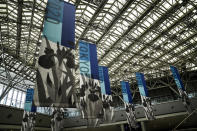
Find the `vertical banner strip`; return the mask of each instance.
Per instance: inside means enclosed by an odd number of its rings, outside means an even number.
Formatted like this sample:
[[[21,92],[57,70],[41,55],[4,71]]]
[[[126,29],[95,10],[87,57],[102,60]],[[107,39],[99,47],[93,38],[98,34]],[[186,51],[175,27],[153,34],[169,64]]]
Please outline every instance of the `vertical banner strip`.
[[[75,35],[75,6],[67,2],[60,0],[48,0],[46,10],[46,15],[45,15],[43,32],[42,43],[39,52],[39,56],[38,60],[36,64],[37,68],[37,72],[35,94],[34,100],[36,106],[44,106],[67,107],[73,107],[74,105],[73,94],[75,66],[74,57],[74,47],[75,39],[74,41]]]
[[[27,89],[26,96],[26,98],[24,108],[25,111],[34,112],[36,112],[36,108],[33,104],[33,103],[34,89]]]
[[[67,46],[65,47],[69,47],[73,49],[75,48],[75,6],[69,3],[64,2],[64,10],[63,19],[62,32],[62,36],[61,41],[62,45]]]
[[[75,6],[69,3],[63,1],[57,0],[48,0],[46,11],[47,10],[44,23],[43,35],[49,39],[47,40],[49,40],[55,43],[59,43],[61,45],[74,49],[75,47],[74,42],[75,44]]]
[[[111,94],[110,83],[109,79],[108,68],[103,66],[99,66],[99,77],[101,89],[102,94],[112,95]]]
[[[141,95],[144,96],[148,97],[148,94],[146,84],[144,77],[144,74],[137,72],[136,75],[136,77],[138,85],[139,90]]]
[[[121,86],[123,98],[126,103],[132,103],[132,95],[130,90],[130,86],[128,82],[122,81],[121,82]]]
[[[173,77],[178,88],[179,88],[184,91],[185,91],[185,89],[183,85],[182,81],[180,77],[180,75],[176,67],[172,66],[170,66],[171,71],[173,75]]]
[[[95,44],[91,44],[86,42],[80,41],[79,44],[79,48],[80,64],[80,74],[84,74],[88,77],[90,78],[99,80],[98,62],[97,57],[97,53],[96,46]]]
[[[90,55],[89,51],[90,52],[89,48],[89,44],[85,42],[81,41],[79,43],[79,59],[80,65],[79,63],[80,70],[80,74],[83,75],[87,75],[85,76],[90,77],[91,75],[90,59]]]
[[[95,119],[99,118],[99,115],[101,115],[102,109],[102,100],[101,95],[99,78],[98,65],[97,57],[96,46],[95,44],[91,44],[83,41],[79,41],[79,56],[80,80],[80,90],[79,97],[80,101],[79,108],[81,108],[82,113],[82,117],[88,119],[88,125],[91,126],[95,125]]]
[[[96,45],[94,44],[90,44],[89,46],[90,50],[89,48],[90,52],[89,51],[90,55],[89,53],[90,56],[90,60],[91,72],[91,78],[99,80],[98,66],[97,53]]]

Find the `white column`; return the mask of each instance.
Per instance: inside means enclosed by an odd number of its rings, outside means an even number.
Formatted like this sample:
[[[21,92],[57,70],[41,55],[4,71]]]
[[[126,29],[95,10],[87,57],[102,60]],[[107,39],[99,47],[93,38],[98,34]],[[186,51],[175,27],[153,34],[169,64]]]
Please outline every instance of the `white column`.
[[[139,123],[141,123],[141,125],[142,131],[146,131],[145,121],[144,123],[143,121]]]
[[[121,131],[125,131],[124,128],[124,124],[122,124],[120,125]]]

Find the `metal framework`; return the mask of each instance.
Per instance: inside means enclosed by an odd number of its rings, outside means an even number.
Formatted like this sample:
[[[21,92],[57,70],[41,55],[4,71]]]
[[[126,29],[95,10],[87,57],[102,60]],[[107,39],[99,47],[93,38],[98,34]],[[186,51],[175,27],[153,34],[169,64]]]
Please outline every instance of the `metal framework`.
[[[185,69],[186,71],[197,70],[197,64],[197,1],[195,0],[64,0],[75,5],[76,7],[76,55],[76,85],[79,81],[79,68],[78,44],[79,40],[84,40],[93,43],[97,45],[97,49],[99,64],[105,66],[109,67],[109,71],[112,88],[118,86],[120,80],[127,80],[131,82],[135,82],[135,72],[144,72],[146,79],[151,79],[164,76],[170,74],[169,65],[173,65],[181,69]],[[43,26],[43,21],[47,0],[0,0],[0,43],[1,47],[0,54],[1,68],[4,68],[4,79],[7,79],[8,89],[13,87],[20,81],[13,82],[9,85],[9,81],[16,78],[9,76],[10,72],[13,72],[17,75],[21,76],[25,80],[35,82],[35,64],[38,56],[39,48],[41,42],[40,38]],[[132,90],[136,90],[134,87]]]

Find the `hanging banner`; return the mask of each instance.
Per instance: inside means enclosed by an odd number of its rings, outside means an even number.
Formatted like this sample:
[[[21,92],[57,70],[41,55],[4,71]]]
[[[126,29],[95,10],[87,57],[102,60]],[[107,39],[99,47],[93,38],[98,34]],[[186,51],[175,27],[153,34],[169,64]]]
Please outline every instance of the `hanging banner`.
[[[74,50],[70,48],[65,47],[53,42],[48,40],[46,36],[42,38],[42,43],[40,48],[39,57],[36,66],[37,66],[37,70],[36,85],[34,99],[36,107],[37,106],[42,106],[47,107],[51,106],[56,107],[74,107],[73,91],[74,83],[75,64],[74,59]]]
[[[130,87],[128,82],[121,81],[121,86],[123,98],[126,103],[132,103],[132,96],[130,91]]]
[[[127,121],[130,128],[138,128],[137,121],[136,122],[135,108],[132,102],[132,95],[130,90],[130,86],[128,82],[123,81],[119,82],[121,83],[121,86],[123,98],[126,112]]]
[[[178,88],[179,93],[182,99],[182,101],[188,113],[191,113],[192,111],[191,107],[191,103],[189,99],[188,94],[187,94],[182,81],[180,77],[180,75],[176,67],[172,66],[170,66],[171,71],[173,75],[173,77]]]
[[[96,120],[102,116],[102,102],[100,85],[99,80],[98,64],[97,57],[96,45],[87,43],[82,41],[80,41],[79,44],[79,57],[80,81],[79,101],[80,102],[79,106],[81,109],[83,118],[89,119],[88,120],[88,126],[94,126],[98,125],[98,120]]]
[[[65,2],[61,0],[48,0],[47,6],[46,9],[46,13],[44,23],[43,35],[47,37],[49,41],[50,41],[56,44],[57,43],[61,44],[60,45],[74,49],[75,47],[75,6],[69,3]]]
[[[170,66],[171,71],[173,75],[175,82],[178,88],[184,91],[185,91],[185,89],[181,80],[180,76],[176,67],[172,66]]]
[[[154,116],[153,109],[152,109],[150,97],[148,97],[148,93],[145,80],[144,78],[144,74],[136,72],[138,73],[136,73],[136,77],[138,85],[138,86],[140,93],[143,106],[145,111],[145,115],[148,120],[152,120],[155,119]]]
[[[103,107],[104,115],[104,121],[107,122],[112,122],[114,117],[114,111],[113,102],[111,94],[110,83],[109,79],[108,68],[103,66],[99,66],[99,79],[101,88],[102,98]]]
[[[34,106],[33,99],[34,93],[34,89],[27,89],[25,102],[24,109],[26,111],[32,112],[36,112],[36,107]]]
[[[144,77],[145,76],[141,73],[136,73],[136,77],[138,85],[138,86],[140,93],[141,96],[148,97],[148,94],[146,85]]]
[[[110,83],[109,78],[108,72],[108,68],[103,66],[99,66],[98,69],[99,67],[99,77],[101,88],[102,95],[103,94],[111,95]]]
[[[74,59],[75,37],[75,6],[61,0],[48,0],[45,17],[44,24],[42,41],[40,49],[39,54],[38,62],[36,63],[37,69],[37,73],[35,93],[35,98],[34,96],[36,106],[42,106],[46,107],[50,106],[57,107],[74,107],[73,102],[74,102],[73,98],[74,76],[75,64]]]
[[[80,65],[79,63],[80,74],[85,75],[90,78],[99,80],[98,66],[97,55],[96,45],[95,44],[91,44],[83,41],[80,41],[79,44],[79,54],[80,60],[79,58]]]
[[[84,119],[88,119],[88,126],[89,126],[93,127],[98,126],[98,119],[102,118],[102,99],[100,85],[99,80],[90,78],[84,75],[80,75],[80,96],[79,100],[80,98],[80,108],[82,111],[82,116]],[[95,120],[90,120],[93,119]]]

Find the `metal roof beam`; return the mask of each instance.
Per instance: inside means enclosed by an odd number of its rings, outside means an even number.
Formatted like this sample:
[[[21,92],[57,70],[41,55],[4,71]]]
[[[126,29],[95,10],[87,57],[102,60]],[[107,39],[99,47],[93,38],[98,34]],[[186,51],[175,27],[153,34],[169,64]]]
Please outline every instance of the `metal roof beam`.
[[[168,17],[172,15],[173,13],[174,12],[182,6],[179,4],[176,5],[169,10],[165,15],[164,13],[164,16],[159,19],[156,23],[147,30],[136,40],[134,41],[140,41],[140,40],[148,31],[153,30],[153,29],[158,27],[159,25],[160,24]],[[166,30],[161,32],[159,36],[158,36],[149,43],[149,45],[150,45],[158,39],[164,35],[162,34],[166,34],[167,32],[178,24],[185,19],[190,15],[191,15],[192,11],[190,12],[186,15],[180,19],[180,20],[173,24]],[[128,58],[130,59],[124,62],[119,66],[121,67],[126,64],[127,61],[131,61],[136,55],[132,56],[134,57]],[[146,45],[145,47],[141,49],[141,50],[136,53],[136,54],[140,54],[138,53],[142,51],[146,48],[148,47]],[[112,66],[113,64],[113,62],[109,63],[108,67]],[[117,57],[115,58],[118,59],[123,55],[121,54]],[[128,48],[128,49],[134,45],[132,43]],[[120,69],[121,68],[119,68],[114,71],[114,72]]]
[[[160,56],[155,59],[156,60],[150,61],[150,62],[138,70],[139,71],[140,71],[144,68],[143,67],[147,67],[148,66],[153,62],[159,59],[165,55],[169,53],[175,49],[179,46],[183,44],[196,36],[197,36],[197,33],[196,33],[192,35],[186,39],[182,41],[174,47],[167,52]],[[156,66],[155,68],[157,68]],[[182,52],[181,51],[181,53],[182,53]]]
[[[16,57],[19,57],[20,55],[20,51],[21,37],[21,24],[18,23],[22,23],[22,8],[23,0],[18,0],[18,10],[17,25],[17,34],[16,49]]]
[[[141,17],[137,19],[135,23],[133,23],[133,25],[129,27],[121,37],[110,47],[111,48],[107,50],[109,51],[105,51],[107,52],[101,57],[102,58],[97,61],[99,62],[112,50],[115,46],[117,44],[132,30],[147,14],[152,10],[154,9],[154,7],[162,0],[156,0],[144,13],[144,15],[143,13]],[[78,80],[77,85],[79,82]],[[108,68],[110,67],[108,66],[107,66]]]
[[[101,4],[99,6],[90,20],[86,26],[84,30],[81,34],[79,38],[76,43],[76,48],[78,45],[78,43],[80,39],[84,37],[89,29],[89,25],[91,25],[91,24],[97,17],[104,7],[105,5],[108,1],[109,0],[103,0]]]
[[[127,9],[128,11],[128,9],[130,6],[134,1],[135,0],[128,0],[126,4],[125,3],[123,7],[122,7],[120,11],[114,18],[109,25],[105,30],[105,33],[103,34],[102,35],[97,41],[96,44],[98,44],[103,38],[110,30],[113,26],[120,18],[124,13]]]
[[[124,37],[128,35],[128,34],[141,20],[150,12],[152,12],[150,11],[154,9],[154,7],[162,0],[157,0],[152,4],[151,5],[151,6],[145,11],[143,15],[138,18],[135,22],[136,23],[132,23],[134,24],[130,26],[118,40],[110,47],[111,48],[107,50],[109,51],[105,51],[107,52],[102,56],[101,57],[99,60],[99,63],[106,55],[107,57],[107,55],[111,50],[112,49],[116,46],[114,45],[117,45]]]
[[[76,9],[77,9],[81,1],[82,0],[76,0],[75,5]]]
[[[16,20],[13,19],[8,17],[4,17],[0,16],[0,19],[2,19],[2,23],[16,23],[18,25],[28,26],[29,28],[30,24],[33,28],[40,29],[38,30],[42,29],[42,26],[38,26],[33,24],[26,23],[21,21],[21,23]]]
[[[180,43],[168,52],[166,53],[168,53],[173,50],[175,49],[182,44],[193,38],[197,36],[197,33],[193,34],[193,35],[189,37],[185,40]],[[186,48],[180,52],[175,55],[177,56],[188,50],[192,48],[193,45],[194,47],[197,43],[196,42],[188,46],[186,47],[188,48]],[[196,64],[196,61],[192,60],[192,58],[191,59],[191,61],[189,58],[185,58],[188,60],[185,60],[185,62],[190,61],[195,64]],[[177,63],[179,62],[184,59],[183,58],[183,56],[182,59],[179,60],[174,63],[173,65],[179,64]],[[165,55],[166,54],[162,55],[156,59],[159,59],[163,56]],[[194,52],[189,55],[193,54],[197,54],[196,53],[195,50]],[[149,66],[151,64],[149,63],[145,66]],[[162,66],[159,66],[155,68],[159,68]],[[195,57],[197,56],[195,55],[194,56],[191,57],[193,57],[196,56]]]
[[[25,59],[27,60],[29,54],[28,50],[29,52],[29,46],[31,42],[30,38],[31,38],[32,27],[33,23],[33,19],[34,15],[35,7],[36,0],[33,0],[32,10],[31,19],[29,30],[28,40],[27,43],[26,54],[25,58],[26,57]]]

